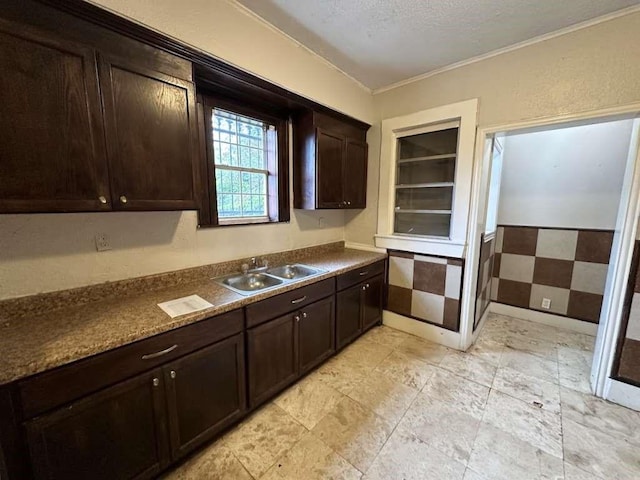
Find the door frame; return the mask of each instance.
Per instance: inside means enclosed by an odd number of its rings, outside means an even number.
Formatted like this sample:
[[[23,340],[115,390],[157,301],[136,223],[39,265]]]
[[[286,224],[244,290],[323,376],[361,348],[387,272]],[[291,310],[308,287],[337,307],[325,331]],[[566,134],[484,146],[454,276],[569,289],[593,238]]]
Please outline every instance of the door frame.
[[[607,395],[611,385],[610,370],[614,360],[616,340],[619,334],[622,318],[622,304],[615,301],[623,298],[630,269],[640,209],[640,151],[637,135],[637,128],[634,128],[625,178],[628,188],[622,192],[621,205],[618,215],[614,237],[614,248],[618,251],[616,261],[610,263],[602,312],[607,316],[599,322],[591,374],[591,384],[593,393],[600,397]],[[470,266],[464,270],[463,291],[467,292],[463,297],[461,308],[461,347],[466,350],[474,342],[473,319],[475,311],[475,294],[477,283],[477,266],[480,250],[480,235],[484,230],[484,223],[479,224],[486,194],[489,173],[487,167],[491,160],[490,140],[496,133],[509,132],[531,128],[559,125],[573,122],[604,121],[613,121],[617,119],[636,118],[635,127],[640,113],[640,102],[608,108],[556,116],[544,117],[515,122],[478,127],[474,162],[467,242],[468,247],[466,263]],[[634,139],[636,150],[631,158]]]

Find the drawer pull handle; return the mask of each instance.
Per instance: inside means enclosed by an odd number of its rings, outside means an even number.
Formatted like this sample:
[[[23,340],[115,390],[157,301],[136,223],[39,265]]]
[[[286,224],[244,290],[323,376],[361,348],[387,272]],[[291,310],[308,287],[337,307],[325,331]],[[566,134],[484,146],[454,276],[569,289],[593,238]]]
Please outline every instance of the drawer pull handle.
[[[307,296],[305,295],[302,297],[291,301],[291,304],[297,304],[306,300]]]
[[[362,271],[364,272],[360,272],[359,275],[362,276],[366,275],[370,272],[368,271]]]
[[[153,353],[150,354],[146,354],[141,357],[143,361],[144,360],[153,359],[167,354],[171,352],[177,348],[178,346],[179,345],[175,344],[174,345],[163,350]]]

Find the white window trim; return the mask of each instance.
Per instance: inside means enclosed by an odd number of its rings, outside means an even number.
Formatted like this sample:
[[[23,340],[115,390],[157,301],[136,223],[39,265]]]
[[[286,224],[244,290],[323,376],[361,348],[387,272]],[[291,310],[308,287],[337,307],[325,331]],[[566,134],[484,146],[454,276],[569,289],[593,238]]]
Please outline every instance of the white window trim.
[[[382,134],[379,189],[378,226],[375,242],[376,247],[463,258],[465,251],[472,182],[473,164],[477,119],[478,99],[472,99],[382,121]],[[452,210],[450,238],[432,237],[422,237],[401,235],[393,233],[395,196],[397,141],[399,137],[447,128],[452,122],[460,123],[453,205]]]

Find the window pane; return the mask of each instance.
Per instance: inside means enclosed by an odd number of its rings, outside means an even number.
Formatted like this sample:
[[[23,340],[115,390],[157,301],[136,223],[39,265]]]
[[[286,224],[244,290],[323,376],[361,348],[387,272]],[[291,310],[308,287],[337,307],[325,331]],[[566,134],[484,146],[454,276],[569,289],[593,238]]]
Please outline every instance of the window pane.
[[[268,215],[267,187],[268,163],[266,144],[266,133],[269,128],[272,132],[275,128],[261,121],[219,109],[213,109],[212,121],[214,156],[218,202],[218,214],[220,218],[264,217]]]

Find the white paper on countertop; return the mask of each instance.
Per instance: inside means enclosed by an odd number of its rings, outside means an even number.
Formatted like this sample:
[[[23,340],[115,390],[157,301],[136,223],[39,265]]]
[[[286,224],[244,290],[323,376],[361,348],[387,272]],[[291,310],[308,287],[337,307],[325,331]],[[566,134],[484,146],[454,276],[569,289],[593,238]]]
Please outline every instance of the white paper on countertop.
[[[193,295],[184,297],[157,304],[159,307],[172,318],[182,315],[213,307],[214,305],[205,300],[201,297],[197,295]]]

